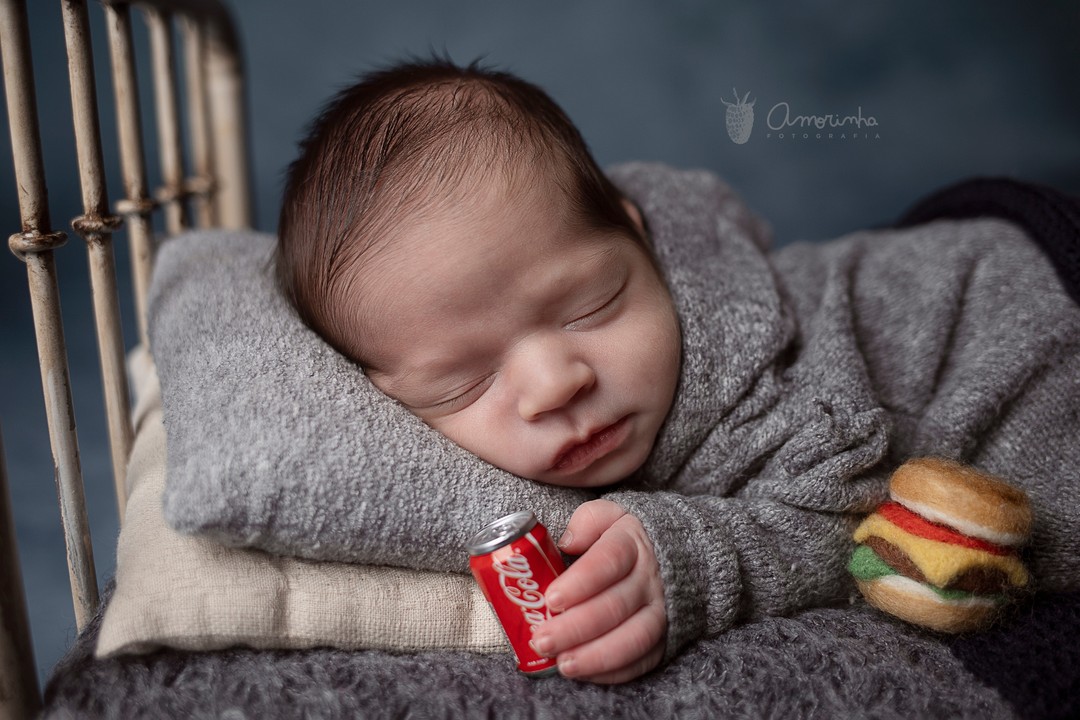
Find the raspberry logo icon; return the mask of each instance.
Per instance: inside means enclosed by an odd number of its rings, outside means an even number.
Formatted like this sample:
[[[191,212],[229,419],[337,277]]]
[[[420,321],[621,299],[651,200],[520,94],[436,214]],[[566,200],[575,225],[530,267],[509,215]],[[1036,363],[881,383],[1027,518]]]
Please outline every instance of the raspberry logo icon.
[[[737,144],[743,144],[747,142],[750,136],[754,121],[754,114],[753,107],[756,100],[748,102],[749,90],[741,100],[737,94],[737,90],[733,88],[735,102],[724,101],[721,96],[721,100],[727,108],[725,117],[727,133],[732,141]]]

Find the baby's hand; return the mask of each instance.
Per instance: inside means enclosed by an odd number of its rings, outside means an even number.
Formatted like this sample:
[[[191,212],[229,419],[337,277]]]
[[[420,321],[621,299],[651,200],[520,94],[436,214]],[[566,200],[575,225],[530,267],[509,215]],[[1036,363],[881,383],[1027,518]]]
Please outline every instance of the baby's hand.
[[[667,624],[662,582],[653,548],[640,521],[613,501],[595,500],[583,504],[574,513],[559,546],[569,554],[582,555],[566,572],[551,583],[547,593],[548,606],[563,613],[538,626],[532,640],[534,648],[541,654],[557,658],[560,672],[565,676],[600,683],[619,683],[640,676],[656,666],[664,655]]]

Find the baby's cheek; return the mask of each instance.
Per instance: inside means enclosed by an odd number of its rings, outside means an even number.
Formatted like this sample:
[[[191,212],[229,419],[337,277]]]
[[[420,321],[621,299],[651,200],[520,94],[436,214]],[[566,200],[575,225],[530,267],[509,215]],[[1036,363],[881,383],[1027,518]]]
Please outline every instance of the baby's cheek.
[[[526,454],[522,448],[522,443],[515,435],[512,427],[501,415],[493,411],[492,404],[483,398],[472,405],[450,416],[440,418],[429,423],[436,430],[460,446],[488,463],[513,473],[527,476]]]

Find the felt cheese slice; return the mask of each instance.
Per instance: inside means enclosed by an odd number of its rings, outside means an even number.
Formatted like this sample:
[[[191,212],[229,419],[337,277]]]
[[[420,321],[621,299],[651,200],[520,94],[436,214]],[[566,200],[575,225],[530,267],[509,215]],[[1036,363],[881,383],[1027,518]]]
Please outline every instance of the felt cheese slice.
[[[972,567],[979,566],[999,569],[1006,575],[1013,586],[1022,587],[1028,583],[1028,572],[1018,558],[1010,554],[1004,555],[992,553],[986,550],[925,538],[909,532],[894,524],[881,514],[874,512],[855,530],[854,541],[861,544],[870,536],[878,536],[898,547],[912,560],[929,582],[940,587],[946,586],[959,574]]]

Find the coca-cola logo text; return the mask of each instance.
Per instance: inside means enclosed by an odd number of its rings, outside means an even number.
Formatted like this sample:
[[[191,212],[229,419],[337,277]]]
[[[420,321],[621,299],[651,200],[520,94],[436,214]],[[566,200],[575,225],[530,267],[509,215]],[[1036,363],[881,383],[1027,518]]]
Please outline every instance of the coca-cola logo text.
[[[505,595],[514,604],[519,607],[525,620],[530,627],[530,632],[534,631],[536,626],[551,616],[546,607],[546,599],[537,581],[533,579],[533,574],[526,556],[516,552],[505,559],[505,564],[498,560],[494,561],[493,568],[499,575],[499,581]]]

